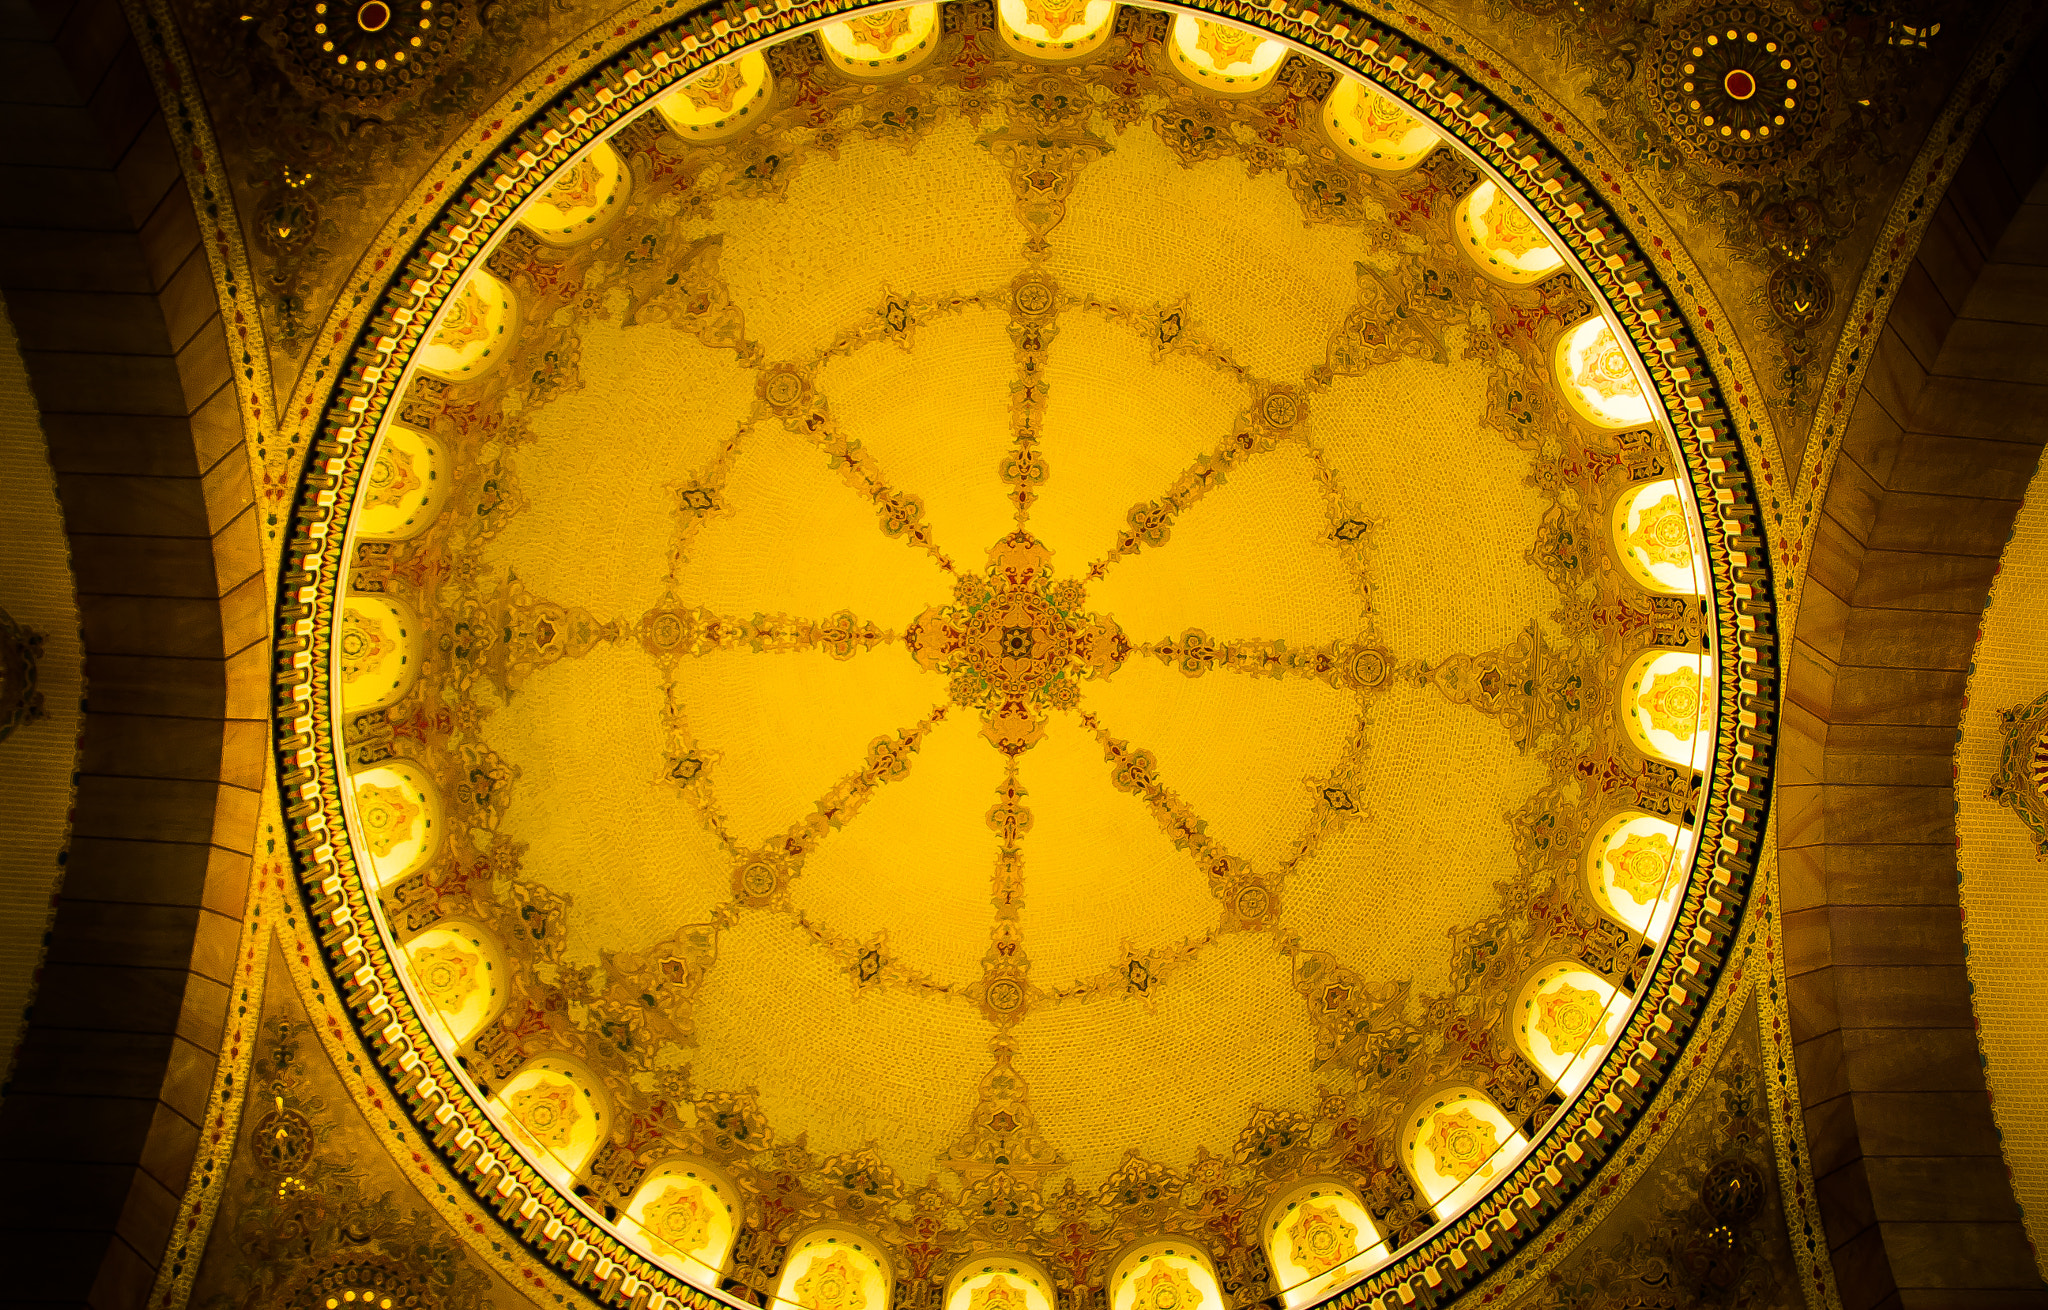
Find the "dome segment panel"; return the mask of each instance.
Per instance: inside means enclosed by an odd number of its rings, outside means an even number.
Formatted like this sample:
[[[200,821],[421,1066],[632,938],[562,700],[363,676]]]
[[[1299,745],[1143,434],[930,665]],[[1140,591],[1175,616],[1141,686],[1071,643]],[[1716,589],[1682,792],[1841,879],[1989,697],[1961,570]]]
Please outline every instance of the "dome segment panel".
[[[1556,377],[1571,408],[1585,420],[1601,428],[1617,430],[1646,424],[1654,420],[1649,396],[1643,390],[1628,352],[1623,348],[1611,325],[1601,318],[1589,318],[1561,335],[1556,352]]]
[[[384,429],[364,484],[364,501],[359,513],[361,537],[392,541],[406,540],[419,534],[442,508],[447,488],[442,484],[444,456],[433,438],[396,423]]]
[[[508,972],[502,948],[490,931],[459,920],[444,920],[407,941],[403,948],[414,980],[451,1048],[463,1046],[501,1013],[508,994]]]
[[[938,4],[924,4],[866,11],[850,19],[826,24],[818,33],[829,58],[840,71],[857,78],[874,79],[892,78],[909,72],[930,58],[939,36]]]
[[[1528,1148],[1530,1140],[1483,1094],[1471,1088],[1450,1088],[1430,1098],[1409,1114],[1401,1155],[1422,1194],[1439,1219],[1454,1216],[1499,1182]]]
[[[776,1292],[778,1301],[807,1310],[888,1310],[891,1281],[890,1266],[871,1237],[848,1229],[830,1228],[811,1231],[790,1248]]]
[[[489,273],[479,270],[467,276],[437,320],[435,330],[419,354],[418,367],[431,375],[452,382],[479,378],[503,361],[517,322],[517,307],[510,288]]]
[[[774,89],[773,75],[764,55],[754,50],[719,62],[656,101],[655,108],[674,133],[688,141],[713,141],[730,137],[746,129],[767,103]]]
[[[696,1281],[714,1280],[725,1270],[742,1218],[738,1189],[719,1172],[692,1160],[669,1160],[650,1169],[624,1208],[622,1224],[646,1237],[650,1251]]]
[[[1456,211],[1457,232],[1462,246],[1484,273],[1513,285],[1534,284],[1561,269],[1565,260],[1538,225],[1497,183],[1489,180],[1480,182],[1460,203]]]
[[[1264,1242],[1284,1303],[1291,1308],[1315,1303],[1384,1263],[1391,1252],[1379,1228],[1353,1188],[1334,1180],[1320,1179],[1301,1184],[1277,1198],[1265,1221]]]
[[[1514,1030],[1517,1046],[1565,1097],[1574,1095],[1584,1086],[1619,1027],[1615,1011],[1619,993],[1613,984],[1573,961],[1556,961],[1537,971],[1524,987],[1515,1012]]]
[[[1617,500],[1613,518],[1613,541],[1631,577],[1647,590],[1674,595],[1699,595],[1707,592],[1704,552],[1694,540],[1691,516],[1686,513],[1676,481],[1667,479],[1631,488]]]
[[[1179,1238],[1145,1243],[1127,1253],[1118,1262],[1108,1282],[1111,1310],[1219,1310],[1225,1303],[1209,1256],[1197,1246]]]
[[[623,202],[630,190],[630,179],[618,154],[608,146],[599,142],[569,166],[564,175],[526,207],[520,219],[547,243],[569,246],[595,235],[623,210]]]
[[[1116,6],[1109,0],[998,0],[997,9],[1004,38],[1013,48],[1026,55],[1045,60],[1077,59],[1096,51],[1110,34]]]
[[[1323,107],[1322,120],[1332,139],[1342,151],[1364,166],[1389,174],[1403,173],[1417,166],[1442,139],[1436,131],[1403,107],[1399,101],[1356,77],[1339,77]]]
[[[1239,96],[1256,92],[1271,82],[1287,49],[1283,43],[1234,24],[1180,14],[1174,21],[1169,52],[1174,68],[1195,85]]]

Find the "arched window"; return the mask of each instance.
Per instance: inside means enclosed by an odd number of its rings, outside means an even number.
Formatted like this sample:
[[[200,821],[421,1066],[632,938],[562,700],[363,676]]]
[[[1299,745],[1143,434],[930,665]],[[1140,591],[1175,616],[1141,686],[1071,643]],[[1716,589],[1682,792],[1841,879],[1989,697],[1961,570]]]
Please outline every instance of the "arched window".
[[[1172,66],[1196,86],[1231,94],[1247,94],[1265,87],[1274,78],[1286,49],[1283,44],[1251,29],[1183,14],[1176,17],[1167,46]]]
[[[949,1278],[943,1305],[944,1310],[1054,1310],[1055,1301],[1054,1286],[1049,1276],[1034,1262],[1013,1255],[994,1254],[976,1258],[962,1266]]]
[[[1660,940],[1676,911],[1693,848],[1693,835],[1679,825],[1630,809],[1613,816],[1597,829],[1586,851],[1586,873],[1594,901],[1608,915],[1649,940]]]
[[[1555,370],[1568,405],[1582,418],[1600,428],[1615,430],[1646,425],[1654,418],[1651,402],[1636,374],[1629,354],[1604,318],[1596,316],[1583,320],[1561,334],[1556,349]]]
[[[1523,1155],[1530,1142],[1487,1097],[1470,1087],[1455,1087],[1424,1099],[1407,1117],[1401,1153],[1416,1185],[1438,1218],[1449,1218],[1477,1199]]]
[[[723,1272],[741,1222],[738,1190],[725,1176],[694,1160],[670,1160],[651,1169],[626,1204],[623,1228],[643,1239],[649,1252],[683,1275],[709,1287]]]
[[[892,77],[909,72],[931,56],[941,35],[937,4],[922,4],[905,7],[864,11],[852,18],[826,24],[818,32],[827,56],[842,71],[853,77],[872,79]]]
[[[1358,78],[1341,75],[1324,103],[1321,118],[1331,140],[1348,158],[1370,169],[1385,173],[1399,173],[1414,168],[1442,140],[1434,128],[1413,114],[1398,101]]]
[[[1692,595],[1705,594],[1704,559],[1693,541],[1691,517],[1686,511],[1676,480],[1665,479],[1628,488],[1616,501],[1612,527],[1617,552],[1629,576],[1648,591],[1666,594]]]
[[[398,701],[410,689],[418,669],[415,647],[421,628],[409,608],[393,598],[374,595],[351,595],[345,599],[337,636],[342,707],[346,713],[359,713],[382,708]]]
[[[442,483],[443,459],[438,444],[429,436],[395,423],[386,425],[378,440],[369,469],[364,474],[355,529],[358,538],[391,541],[406,540],[421,533],[441,509],[446,489]]]
[[[448,300],[427,343],[420,348],[417,357],[419,369],[448,381],[466,381],[483,375],[507,355],[517,317],[515,303],[509,287],[484,270],[471,271]]]
[[[494,1019],[504,1008],[508,975],[502,951],[493,934],[465,921],[445,920],[408,941],[402,949],[415,990],[424,1003],[423,1012],[430,1025],[439,1024],[452,1047],[461,1047]]]
[[[1099,48],[1111,32],[1115,5],[1109,0],[998,0],[999,29],[1005,42],[1021,53],[1043,60],[1076,59]]]
[[[755,50],[714,64],[656,101],[655,108],[674,133],[688,141],[714,141],[737,134],[752,123],[755,115],[766,105],[773,86],[773,74],[764,56]]]
[[[518,219],[551,245],[564,246],[575,244],[595,234],[622,211],[630,183],[623,161],[609,145],[599,142],[561,169],[548,188],[527,202]]]
[[[1667,650],[1651,650],[1636,660],[1620,684],[1618,705],[1628,737],[1645,755],[1685,767],[1704,768],[1711,751],[1714,691],[1712,658]]]
[[[1108,1284],[1111,1310],[1223,1310],[1224,1302],[1211,1260],[1201,1248],[1181,1238],[1150,1240],[1129,1250],[1117,1261]]]
[[[513,1139],[527,1148],[532,1164],[563,1187],[570,1187],[611,1131],[611,1107],[599,1081],[573,1059],[558,1054],[534,1058],[518,1070],[487,1102]]]
[[[369,858],[372,886],[380,890],[425,864],[437,849],[447,824],[438,791],[427,770],[409,760],[386,761],[357,772],[350,778],[349,799],[360,841],[357,849]]]
[[[1334,1180],[1318,1179],[1300,1183],[1280,1194],[1267,1212],[1263,1236],[1273,1275],[1287,1306],[1296,1307],[1316,1301],[1384,1262],[1390,1252],[1377,1226],[1353,1189]]]
[[[778,1300],[809,1310],[888,1310],[893,1270],[872,1238],[846,1228],[823,1228],[809,1232],[791,1244],[776,1290]]]
[[[1455,212],[1454,224],[1459,244],[1485,274],[1512,285],[1526,285],[1544,279],[1563,266],[1563,258],[1534,219],[1498,184],[1490,180],[1480,182],[1461,200]]]
[[[1606,1046],[1619,1027],[1619,1013],[1613,1013],[1618,992],[1613,985],[1574,960],[1558,960],[1536,971],[1524,985],[1513,1013],[1514,1037],[1521,1051],[1567,1098],[1577,1093],[1594,1070]]]

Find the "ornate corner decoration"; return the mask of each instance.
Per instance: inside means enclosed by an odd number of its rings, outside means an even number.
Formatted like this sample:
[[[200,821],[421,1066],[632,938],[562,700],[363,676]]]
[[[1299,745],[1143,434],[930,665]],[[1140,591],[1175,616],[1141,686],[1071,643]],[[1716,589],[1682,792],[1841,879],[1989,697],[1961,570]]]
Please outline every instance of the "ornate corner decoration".
[[[2048,859],[2048,692],[2029,703],[2003,711],[1999,722],[2003,741],[1999,768],[1984,796],[2011,810],[2033,835],[2039,857]]]

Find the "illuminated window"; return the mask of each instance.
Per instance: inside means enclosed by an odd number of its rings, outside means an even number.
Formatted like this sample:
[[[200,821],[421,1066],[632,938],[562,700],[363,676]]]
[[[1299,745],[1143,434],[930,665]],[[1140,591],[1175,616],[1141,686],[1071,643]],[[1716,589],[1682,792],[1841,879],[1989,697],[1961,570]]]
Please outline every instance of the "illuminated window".
[[[813,1230],[791,1245],[776,1291],[777,1299],[810,1310],[887,1310],[892,1277],[891,1268],[872,1239],[848,1229],[830,1228]]]
[[[405,605],[384,596],[351,596],[345,600],[338,628],[337,671],[344,712],[357,713],[385,707],[401,699],[410,688],[418,669],[415,646],[421,627]]]
[[[626,1205],[622,1228],[641,1237],[649,1252],[685,1276],[705,1285],[714,1285],[731,1252],[740,1222],[737,1189],[723,1175],[697,1162],[675,1159],[649,1171]]]
[[[692,141],[710,141],[732,136],[750,125],[767,102],[773,87],[773,74],[763,54],[748,52],[712,65],[657,100],[654,108],[677,135]]]
[[[446,489],[441,480],[442,457],[439,445],[428,436],[396,423],[385,426],[363,479],[355,530],[360,539],[399,541],[419,535],[441,509]]]
[[[1448,1219],[1482,1195],[1524,1155],[1530,1142],[1489,1099],[1474,1089],[1460,1087],[1437,1094],[1409,1113],[1404,1130],[1402,1156],[1417,1186],[1438,1217]]]
[[[1620,683],[1619,707],[1629,739],[1648,756],[1697,770],[1705,767],[1712,748],[1713,662],[1709,657],[1655,649],[1639,658]]]
[[[417,355],[420,369],[448,381],[465,381],[482,375],[506,356],[513,337],[517,310],[509,287],[480,268],[466,276],[443,308],[429,338]]]
[[[868,78],[891,77],[911,70],[928,59],[936,47],[940,31],[937,4],[924,4],[884,10],[869,10],[849,19],[826,24],[818,31],[827,54],[834,64],[849,75]]]
[[[1222,1310],[1225,1304],[1209,1257],[1196,1246],[1182,1239],[1151,1240],[1128,1251],[1117,1263],[1108,1284],[1111,1310]]]
[[[1281,42],[1248,29],[1183,14],[1175,19],[1168,48],[1170,59],[1176,69],[1196,85],[1233,94],[1244,94],[1261,89],[1273,79],[1286,49]]]
[[[458,1047],[470,1040],[502,1011],[506,997],[507,972],[501,950],[493,934],[466,922],[446,919],[405,943],[403,952],[426,1019],[444,1030],[451,1047]]]
[[[1404,172],[1418,164],[1441,139],[1434,129],[1407,110],[1399,101],[1357,78],[1341,76],[1324,104],[1321,117],[1332,140],[1349,158],[1373,170],[1391,173]]]
[[[1587,875],[1595,902],[1613,918],[1651,941],[1660,940],[1677,909],[1693,847],[1692,834],[1673,823],[1631,809],[1611,817],[1595,833],[1587,852]]]
[[[531,1163],[561,1186],[569,1187],[611,1131],[611,1109],[598,1080],[577,1062],[565,1056],[549,1055],[527,1062],[487,1102],[513,1139],[526,1147]]]
[[[446,826],[438,791],[427,770],[409,761],[387,761],[353,774],[348,787],[359,839],[358,851],[368,857],[374,888],[386,887],[425,864],[436,851]]]
[[[1514,1029],[1517,1046],[1567,1098],[1577,1093],[1594,1071],[1607,1045],[1618,1030],[1622,1015],[1616,1001],[1619,992],[1612,984],[1573,961],[1556,961],[1537,971],[1524,986],[1514,1012]]]
[[[1385,1239],[1353,1189],[1331,1180],[1312,1180],[1281,1193],[1266,1215],[1264,1240],[1274,1277],[1287,1306],[1294,1307],[1317,1301],[1385,1261],[1389,1253]]]
[[[1598,427],[1614,429],[1642,426],[1652,421],[1652,404],[1636,375],[1628,352],[1604,318],[1595,317],[1584,320],[1564,332],[1558,341],[1555,365],[1557,376],[1567,401],[1578,415]]]
[[[1539,281],[1562,267],[1565,261],[1538,224],[1517,202],[1493,181],[1480,182],[1457,206],[1454,223],[1460,246],[1483,271],[1501,281],[1522,286]]]
[[[1704,559],[1693,543],[1690,517],[1686,512],[1676,481],[1667,479],[1630,488],[1618,499],[1613,516],[1613,531],[1617,550],[1629,575],[1646,590],[1670,594],[1705,595]]]
[[[622,211],[629,180],[623,162],[610,146],[598,142],[558,172],[550,186],[526,204],[518,219],[551,244],[568,246],[593,235]]]
[[[975,1258],[951,1275],[943,1304],[945,1310],[1054,1310],[1055,1299],[1052,1281],[1042,1268],[1033,1262],[1013,1255],[996,1254]]]
[[[1111,0],[998,0],[999,29],[1007,43],[1022,53],[1041,59],[1074,59],[1098,48],[1110,34],[1115,7]]]

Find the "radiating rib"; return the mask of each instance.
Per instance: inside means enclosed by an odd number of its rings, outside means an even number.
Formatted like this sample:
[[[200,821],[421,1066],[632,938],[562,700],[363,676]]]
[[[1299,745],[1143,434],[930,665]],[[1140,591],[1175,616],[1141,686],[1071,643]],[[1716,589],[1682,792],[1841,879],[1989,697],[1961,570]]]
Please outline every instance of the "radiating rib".
[[[883,535],[900,539],[925,551],[948,573],[956,573],[953,562],[938,547],[931,529],[922,522],[925,510],[922,498],[895,489],[884,477],[875,458],[859,443],[840,432],[820,403],[807,415],[785,418],[784,425],[793,434],[812,443],[829,456],[831,467],[838,471],[843,482],[873,505]]]
[[[900,635],[844,610],[820,619],[808,619],[781,613],[757,613],[747,619],[718,613],[702,606],[682,606],[672,591],[641,618],[635,630],[641,646],[667,671],[682,657],[701,657],[714,652],[744,648],[760,653],[785,653],[819,650],[841,660],[851,659],[855,654],[900,640]]]

